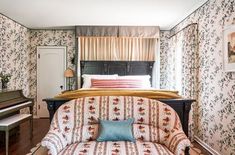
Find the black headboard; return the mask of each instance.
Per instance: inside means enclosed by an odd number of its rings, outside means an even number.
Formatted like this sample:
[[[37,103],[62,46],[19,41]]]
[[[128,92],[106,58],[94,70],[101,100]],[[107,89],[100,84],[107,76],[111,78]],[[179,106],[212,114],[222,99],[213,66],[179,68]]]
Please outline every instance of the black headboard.
[[[81,61],[80,64],[80,71],[81,75],[86,74],[99,74],[104,75],[117,74],[122,76],[127,75],[150,75],[152,79],[152,71],[154,63],[154,61]],[[84,81],[81,81],[81,86],[83,82]]]

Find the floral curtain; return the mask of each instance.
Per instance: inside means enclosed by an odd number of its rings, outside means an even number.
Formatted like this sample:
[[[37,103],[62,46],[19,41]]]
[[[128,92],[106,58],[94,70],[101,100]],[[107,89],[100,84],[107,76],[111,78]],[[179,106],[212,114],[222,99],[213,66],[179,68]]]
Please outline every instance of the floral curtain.
[[[168,65],[168,71],[169,71],[167,80],[170,84],[168,85],[170,90],[171,89],[179,90],[180,94],[185,98],[196,99],[197,101],[198,83],[198,41],[197,24],[193,24],[189,26],[188,26],[169,39],[169,43],[170,49],[169,53],[171,53],[171,58],[169,58],[167,63],[172,65]],[[193,140],[193,136],[197,125],[197,113],[198,115],[197,108],[197,102],[196,102],[192,105],[190,113],[189,132],[190,139]]]

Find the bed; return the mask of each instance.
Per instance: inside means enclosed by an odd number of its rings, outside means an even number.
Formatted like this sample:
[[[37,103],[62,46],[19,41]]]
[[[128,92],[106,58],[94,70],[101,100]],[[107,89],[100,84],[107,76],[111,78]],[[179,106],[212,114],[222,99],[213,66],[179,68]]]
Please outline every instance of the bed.
[[[101,151],[100,154],[120,154],[112,151],[117,150],[116,145],[124,146],[118,151],[133,151],[133,154],[138,154],[138,151],[142,151],[148,154],[149,152],[155,154],[189,154],[189,147],[190,143],[187,137],[188,133],[188,118],[191,105],[194,101],[193,99],[185,99],[178,95],[178,91],[162,90],[157,90],[149,87],[143,88],[141,83],[141,89],[134,87],[115,88],[124,82],[121,80],[117,80],[122,83],[111,83],[116,82],[116,79],[101,79],[96,79],[91,76],[90,79],[90,85],[86,86],[87,81],[82,79],[80,85],[84,88],[76,90],[62,93],[53,98],[45,99],[50,116],[51,126],[49,131],[42,141],[42,146],[49,148],[51,154],[72,154],[76,153],[87,154],[95,154],[93,152],[105,144],[104,146],[105,153]],[[122,120],[128,112],[129,109],[130,113],[137,113],[131,117],[138,116],[146,116],[146,119],[151,119],[156,120],[160,119],[161,124],[155,126],[164,129],[162,134],[151,132],[152,136],[157,135],[164,136],[164,141],[158,140],[156,141],[159,146],[155,146],[155,141],[150,140],[149,146],[146,146],[148,139],[145,143],[144,139],[138,139],[144,137],[134,137],[137,139],[137,143],[121,142],[115,142],[109,141],[106,143],[100,143],[96,141],[96,138],[84,142],[81,140],[69,141],[70,138],[65,136],[75,137],[74,139],[84,139],[82,138],[76,138],[76,136],[82,135],[83,128],[77,132],[71,132],[70,129],[80,129],[80,126],[73,125],[73,123],[80,122],[80,117],[70,121],[67,120],[74,118],[81,114],[84,121],[90,122],[88,126],[92,125],[91,121],[96,120],[104,116],[110,116],[105,113],[111,114],[112,118],[108,117],[108,120]],[[152,74],[154,62],[136,61],[82,61],[80,64],[80,77],[87,75],[105,75],[132,76],[136,77],[149,75],[149,81],[152,81]],[[138,117],[135,118],[137,124],[143,126],[141,125],[147,124],[151,126],[150,122],[145,123]],[[173,128],[165,128],[169,123],[173,125]],[[115,115],[116,110],[123,109],[123,111]],[[99,87],[104,85],[104,81],[109,82],[108,87],[106,82],[105,87]],[[83,115],[92,115],[92,117],[88,117],[84,119]],[[158,113],[156,109],[161,109],[162,113]],[[166,150],[166,152],[159,152],[156,150]],[[147,109],[144,113],[138,110]],[[125,115],[121,118],[115,117]],[[84,131],[89,131],[89,129],[84,129]],[[132,145],[136,145],[134,150]],[[128,104],[132,104],[132,106],[127,106]],[[153,115],[149,117],[148,113]],[[163,133],[172,133],[166,135]],[[92,137],[87,137],[85,139],[89,139]],[[145,102],[144,106],[141,102]],[[96,112],[92,111],[96,108]],[[113,148],[110,150],[105,148]]]
[[[138,90],[134,89],[130,90],[111,89],[107,91],[107,89],[80,89],[82,90],[77,90],[70,92],[65,93],[53,98],[43,99],[46,101],[48,110],[49,111],[50,121],[51,121],[56,111],[60,106],[69,101],[81,97],[93,96],[96,94],[95,96],[99,96],[103,93],[103,96],[130,96],[145,97],[158,100],[167,104],[175,110],[179,116],[184,132],[188,135],[188,121],[189,113],[192,103],[196,100],[190,99],[184,99],[179,96],[176,91],[156,90],[151,90],[153,89],[148,90],[144,89]],[[118,74],[119,76],[148,75],[150,76],[150,81],[152,81],[152,74],[154,62],[150,61],[91,61],[81,61],[80,66],[80,76],[87,74],[110,75],[114,74]],[[81,78],[81,86],[85,83]]]

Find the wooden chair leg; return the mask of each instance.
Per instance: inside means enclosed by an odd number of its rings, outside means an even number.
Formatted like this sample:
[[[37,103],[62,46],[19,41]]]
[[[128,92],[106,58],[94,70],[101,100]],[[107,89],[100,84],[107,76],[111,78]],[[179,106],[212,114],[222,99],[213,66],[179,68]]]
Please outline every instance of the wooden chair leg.
[[[33,136],[33,106],[30,106],[30,114],[32,114],[32,116],[30,120],[30,140],[32,140]]]
[[[9,143],[9,131],[7,129],[5,132],[5,146],[6,150],[4,151],[6,151],[6,155],[8,155],[9,149],[8,151]]]

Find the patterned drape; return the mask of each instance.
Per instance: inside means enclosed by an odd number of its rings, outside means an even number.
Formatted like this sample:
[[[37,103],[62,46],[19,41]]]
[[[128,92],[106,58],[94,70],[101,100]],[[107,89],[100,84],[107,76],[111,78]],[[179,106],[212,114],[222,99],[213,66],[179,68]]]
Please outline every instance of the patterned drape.
[[[157,39],[155,38],[148,38],[126,37],[79,37],[78,40],[80,56],[80,60],[108,60],[113,61],[117,60],[122,61],[154,61],[155,59],[155,55],[157,48]]]
[[[169,59],[167,63],[173,64],[175,65],[169,65],[169,69],[168,67],[169,72],[167,81],[171,82],[169,83],[169,89],[173,89],[178,90],[183,97],[188,98],[196,99],[197,101],[198,83],[198,41],[197,26],[196,24],[192,24],[181,31],[172,37],[170,39],[169,49],[172,57],[170,58]],[[190,114],[189,133],[191,140],[193,140],[193,136],[196,128],[195,128],[197,124],[197,119],[196,114],[198,113],[197,110],[197,103],[193,103],[191,111]]]

